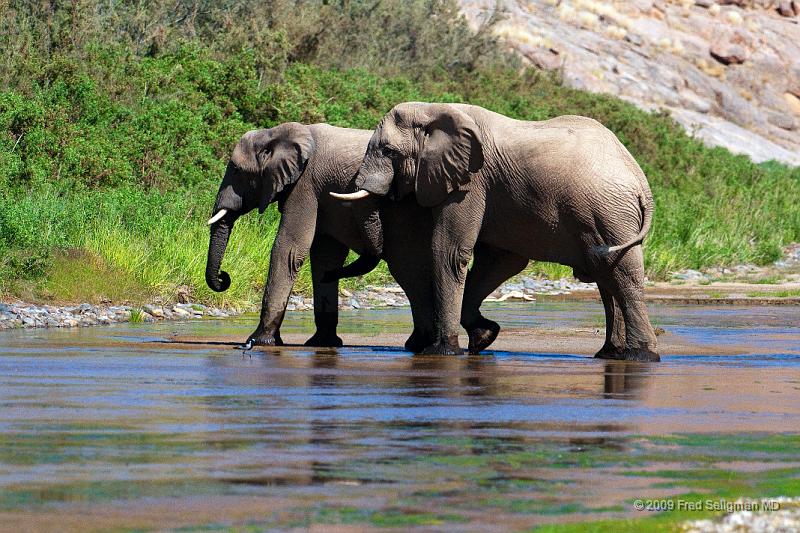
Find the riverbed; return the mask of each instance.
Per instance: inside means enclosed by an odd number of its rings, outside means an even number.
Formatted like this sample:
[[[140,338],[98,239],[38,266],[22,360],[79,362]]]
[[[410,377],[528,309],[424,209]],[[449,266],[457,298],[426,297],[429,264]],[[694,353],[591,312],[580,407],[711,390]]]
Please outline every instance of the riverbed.
[[[800,313],[796,307],[651,305],[652,322],[666,331],[660,337],[661,364],[610,362],[590,358],[603,342],[603,307],[590,301],[485,305],[485,313],[504,327],[493,349],[478,356],[413,356],[399,348],[411,326],[407,308],[341,312],[340,329],[346,348],[313,350],[298,345],[313,332],[311,312],[289,312],[281,334],[291,346],[245,352],[237,347],[254,328],[256,317],[56,330],[0,331],[0,530],[217,529],[345,530],[516,531],[550,523],[658,518],[635,507],[636,499],[796,495],[800,485],[800,436]]]

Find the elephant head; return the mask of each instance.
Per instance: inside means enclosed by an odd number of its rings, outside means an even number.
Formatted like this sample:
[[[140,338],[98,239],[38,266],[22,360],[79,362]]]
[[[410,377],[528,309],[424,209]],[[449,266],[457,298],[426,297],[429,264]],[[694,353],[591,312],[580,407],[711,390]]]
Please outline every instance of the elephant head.
[[[238,217],[256,208],[262,213],[281,192],[287,191],[301,176],[316,146],[309,127],[298,123],[285,123],[273,128],[250,131],[243,135],[235,146],[217,195],[212,217],[207,223],[212,227],[206,267],[206,282],[211,289],[218,292],[226,290],[230,285],[230,277],[220,267],[232,228]]]
[[[467,189],[473,174],[481,169],[484,163],[481,134],[477,124],[471,117],[455,106],[446,104],[404,103],[396,106],[381,120],[371,139],[356,179],[357,192],[348,194],[331,194],[341,200],[360,200],[373,194],[381,196],[386,195],[398,200],[409,194],[414,193],[419,204],[425,207],[432,207],[441,203],[454,191]]]

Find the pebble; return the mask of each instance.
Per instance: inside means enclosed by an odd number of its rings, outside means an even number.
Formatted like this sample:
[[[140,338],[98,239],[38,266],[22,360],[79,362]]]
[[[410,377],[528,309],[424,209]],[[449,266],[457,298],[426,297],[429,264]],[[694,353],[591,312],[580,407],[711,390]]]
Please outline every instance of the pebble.
[[[719,518],[686,522],[681,529],[687,533],[729,533],[752,532],[783,532],[788,533],[800,530],[800,498],[777,497],[761,500],[781,505],[779,510],[765,511],[749,511],[745,510],[728,513]],[[757,500],[745,500],[740,499],[735,503],[753,502]]]
[[[18,328],[71,328],[129,322],[134,310],[138,310],[142,321],[150,323],[162,320],[198,318],[205,316],[216,318],[224,318],[237,315],[241,311],[208,307],[198,303],[164,305],[148,304],[141,307],[97,305],[85,303],[69,306],[36,305],[25,303],[0,303],[0,330]]]
[[[62,307],[21,303],[0,303],[0,329],[47,327],[81,327],[130,321],[134,310],[145,323],[175,319],[224,318],[241,314],[241,310],[216,308],[190,302],[167,305],[161,304],[148,304],[141,307],[82,304]],[[596,285],[571,279],[550,280],[522,276],[505,283],[487,297],[486,301],[535,301],[535,295],[560,295],[578,291],[596,290]],[[396,284],[383,286],[370,286],[358,291],[340,290],[339,309],[370,309],[378,307],[409,307],[409,302],[401,287]],[[732,267],[706,269],[702,272],[688,269],[672,273],[673,280],[709,281],[727,275],[756,275],[770,272],[765,268],[752,265],[739,265]],[[785,248],[783,257],[773,265],[776,269],[800,268],[800,243],[795,243]],[[291,294],[287,306],[288,311],[313,311],[313,299]]]
[[[670,277],[674,281],[686,281],[702,283],[709,283],[713,281],[740,278],[756,280],[761,276],[773,274],[789,274],[800,269],[800,243],[793,243],[783,249],[783,254],[781,258],[774,262],[772,266],[762,267],[750,264],[743,264],[727,267],[716,267],[706,268],[701,271],[688,269],[672,272]]]

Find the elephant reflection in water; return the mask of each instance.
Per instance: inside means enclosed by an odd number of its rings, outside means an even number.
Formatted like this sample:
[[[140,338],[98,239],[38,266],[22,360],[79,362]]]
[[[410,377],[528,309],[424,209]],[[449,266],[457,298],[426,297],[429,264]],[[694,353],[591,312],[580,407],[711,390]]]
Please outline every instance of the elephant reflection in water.
[[[409,395],[420,397],[431,397],[492,396],[496,395],[497,367],[495,357],[487,355],[470,355],[465,358],[461,358],[453,356],[432,356],[416,354],[411,359],[407,375],[407,379],[410,389]]]
[[[604,398],[616,398],[632,400],[640,399],[648,382],[648,377],[650,369],[648,366],[637,362],[619,361],[606,361],[604,368]]]

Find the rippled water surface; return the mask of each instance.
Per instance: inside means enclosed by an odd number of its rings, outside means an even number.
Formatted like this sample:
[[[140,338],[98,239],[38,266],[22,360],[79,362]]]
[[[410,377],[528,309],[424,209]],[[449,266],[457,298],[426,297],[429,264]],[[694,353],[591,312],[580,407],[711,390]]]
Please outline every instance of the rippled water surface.
[[[254,325],[253,317],[222,321],[125,325],[73,330],[0,331],[0,530],[201,528],[207,530],[337,528],[458,531],[521,530],[548,523],[643,517],[631,504],[635,499],[705,493],[730,497],[800,493],[800,311],[791,307],[653,307],[653,321],[696,346],[742,345],[739,356],[667,355],[656,365],[598,361],[584,356],[505,351],[462,357],[413,356],[395,347],[381,347],[380,332],[406,332],[410,328],[407,309],[344,312],[339,329],[346,334],[374,335],[372,346],[317,350],[298,347],[243,353],[228,338],[245,338]],[[587,302],[494,306],[488,313],[514,334],[515,328],[587,328],[602,323],[602,307]],[[311,314],[291,312],[282,331],[311,333]]]

